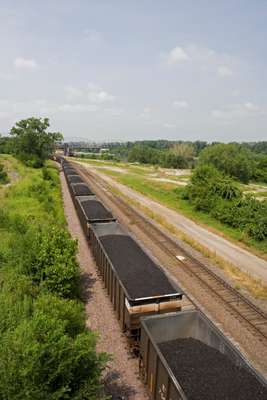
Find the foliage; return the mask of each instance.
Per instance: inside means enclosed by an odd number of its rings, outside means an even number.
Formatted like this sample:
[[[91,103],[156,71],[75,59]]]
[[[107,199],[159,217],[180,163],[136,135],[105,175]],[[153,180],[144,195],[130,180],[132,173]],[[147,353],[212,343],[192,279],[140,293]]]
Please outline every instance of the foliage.
[[[7,136],[1,136],[1,133],[0,136],[0,154],[10,154],[12,151],[12,138],[11,138]]]
[[[4,167],[1,163],[0,166],[0,184],[5,184],[9,182],[8,176],[5,170],[4,171]]]
[[[137,162],[145,164],[158,165],[167,168],[186,168],[189,166],[189,162],[192,161],[191,154],[188,159],[185,155],[177,154],[178,149],[177,147],[168,151],[164,151],[156,149],[151,147],[145,146],[139,144],[134,146],[133,146],[129,152],[128,159],[129,162]]]
[[[82,329],[77,335],[70,335],[68,331],[69,322],[67,313],[63,313],[65,308],[61,306],[63,314],[55,308],[55,314],[42,309],[38,306],[34,308],[31,318],[22,320],[14,330],[8,330],[1,335],[0,340],[0,392],[1,398],[14,399],[78,399],[97,399],[97,393],[99,389],[99,379],[106,359],[103,355],[98,356],[95,350],[96,337],[93,333]],[[54,308],[55,303],[51,302]]]
[[[47,162],[44,169],[33,169],[19,163],[20,180],[7,189],[5,197],[1,198],[0,219],[0,310],[0,399],[29,400],[49,399],[53,400],[68,399],[84,400],[89,399],[102,399],[101,376],[108,355],[96,352],[96,334],[86,328],[84,307],[79,298],[79,278],[76,257],[77,246],[66,230],[57,171]],[[46,200],[49,194],[49,205]],[[11,156],[9,161],[13,162]]]
[[[45,289],[56,294],[61,297],[72,298],[77,296],[78,284],[78,266],[76,260],[76,256],[77,244],[70,237],[66,230],[58,227],[47,228],[43,229],[30,229],[25,235],[23,243],[23,248],[30,246],[26,253],[18,255],[20,259],[23,256],[22,264],[23,272],[31,276],[33,281]]]
[[[195,209],[206,212],[221,222],[236,228],[242,229],[245,234],[247,234],[257,241],[262,241],[267,239],[267,203],[257,201],[252,195],[243,195],[235,182],[231,178],[224,175],[214,167],[210,165],[200,165],[193,173],[190,185],[185,189],[184,196],[194,205]]]
[[[11,130],[10,134],[13,139],[13,143],[14,147],[13,151],[15,155],[25,162],[30,166],[36,167],[40,167],[44,165],[44,161],[50,157],[54,150],[55,143],[63,138],[60,133],[52,132],[48,132],[47,130],[50,126],[48,118],[41,119],[32,117],[18,122],[15,125]]]
[[[251,152],[240,145],[236,144],[214,144],[216,145],[209,146],[202,151],[200,155],[199,162],[201,164],[210,164],[217,168],[220,171],[230,176],[238,179],[244,183],[248,183],[252,177],[256,166]]]
[[[242,143],[242,147],[243,146],[247,148],[256,153],[258,153],[267,154],[267,141],[261,141],[257,142],[246,142]]]

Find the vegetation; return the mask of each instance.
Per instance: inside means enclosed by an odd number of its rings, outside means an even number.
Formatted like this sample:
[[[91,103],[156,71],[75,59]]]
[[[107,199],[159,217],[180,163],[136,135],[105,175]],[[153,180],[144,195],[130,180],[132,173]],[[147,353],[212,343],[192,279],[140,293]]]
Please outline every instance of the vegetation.
[[[237,143],[231,143],[227,144],[219,143],[213,143],[209,144],[201,141],[190,142],[159,140],[153,141],[144,141],[120,143],[112,143],[108,145],[110,151],[103,153],[84,153],[79,157],[83,158],[105,160],[112,160],[118,162],[125,162],[145,164],[163,167],[164,168],[193,168],[199,164],[211,164],[224,173],[239,180],[244,183],[251,181],[267,183],[267,142]]]
[[[108,356],[96,352],[97,335],[86,328],[84,307],[79,297],[79,271],[76,259],[77,243],[71,239],[66,229],[61,197],[58,172],[51,162],[46,162],[44,168],[34,169],[24,165],[10,156],[3,157],[20,177],[7,188],[1,197],[0,220],[0,287],[0,398],[16,400],[25,399],[54,399],[94,400],[103,398],[100,382],[101,374]]]
[[[55,143],[63,139],[63,136],[57,132],[49,132],[48,129],[50,125],[48,118],[41,119],[33,117],[17,122],[10,132],[10,136],[5,138],[0,138],[0,152],[13,154],[29,166],[36,167],[38,168],[43,166],[46,159],[50,157],[54,151]]]
[[[1,163],[0,166],[0,185],[3,184],[4,184],[8,183],[9,179],[8,180],[8,175],[4,168],[4,167]]]
[[[195,170],[190,183],[185,190],[184,197],[190,201],[196,209],[208,213],[216,219],[225,224],[242,230],[244,234],[249,236],[258,241],[263,241],[267,239],[267,203],[257,201],[252,195],[243,195],[236,183],[229,177],[223,174],[213,166],[207,165],[201,165]]]
[[[203,165],[208,164],[212,165],[218,169],[218,170],[227,175],[235,178],[244,183],[247,183],[252,180],[267,182],[267,156],[261,155],[254,153],[248,148],[239,144],[232,143],[234,144],[216,144],[205,148],[200,154],[199,163]]]
[[[233,240],[242,242],[248,246],[258,254],[267,254],[267,241],[254,239],[243,226],[231,225],[227,224],[222,220],[217,219],[215,215],[204,210],[197,208],[193,202],[189,200],[188,195],[185,193],[187,186],[180,186],[181,182],[186,182],[183,176],[171,176],[167,175],[167,182],[165,179],[164,171],[159,171],[156,167],[152,168],[150,167],[127,164],[121,164],[121,168],[123,168],[123,174],[120,170],[120,164],[111,162],[97,161],[87,161],[95,166],[106,166],[100,172],[111,176],[121,183],[152,199],[157,201],[166,206],[173,209],[195,221],[196,221]],[[228,182],[228,178],[236,190],[243,195],[243,190],[248,190],[248,186],[243,185],[236,181],[225,176],[226,182]],[[253,202],[258,206],[258,201],[250,195]]]
[[[147,146],[137,145],[133,146],[128,155],[128,162],[138,162],[144,164],[158,165],[162,167],[169,168],[187,168],[193,164],[193,151],[192,153],[189,151],[184,153],[181,151],[179,151],[180,147],[189,147],[189,145],[179,145],[177,144],[172,148],[167,151],[158,150],[154,148]]]

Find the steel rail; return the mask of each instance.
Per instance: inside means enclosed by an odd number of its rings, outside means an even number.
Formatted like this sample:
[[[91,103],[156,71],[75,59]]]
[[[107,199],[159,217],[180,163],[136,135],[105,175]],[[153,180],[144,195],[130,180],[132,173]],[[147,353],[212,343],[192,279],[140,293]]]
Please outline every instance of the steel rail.
[[[229,308],[241,322],[245,321],[258,336],[260,340],[267,340],[267,315],[259,308],[224,280],[211,270],[204,264],[189,254],[179,245],[177,241],[161,230],[155,223],[148,219],[142,214],[120,197],[113,193],[109,193],[109,199],[128,217],[134,219],[135,225],[142,228],[143,232],[145,231],[150,239],[175,261],[183,270],[199,281],[203,287],[207,289]],[[85,168],[79,165],[80,171],[98,186],[99,190],[108,189],[108,185],[103,179],[98,176],[97,177]],[[177,254],[182,255],[186,260],[177,259]],[[105,190],[105,196],[109,192]]]

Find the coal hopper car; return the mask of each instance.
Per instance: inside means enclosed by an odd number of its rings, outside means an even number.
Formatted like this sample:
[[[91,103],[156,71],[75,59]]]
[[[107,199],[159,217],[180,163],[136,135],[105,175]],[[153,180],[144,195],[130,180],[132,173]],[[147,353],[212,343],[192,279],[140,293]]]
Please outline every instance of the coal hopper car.
[[[104,223],[116,220],[111,211],[106,207],[103,204],[95,195],[90,195],[88,196],[76,196],[74,202],[80,222],[85,234],[90,242],[89,229],[90,225],[94,223],[98,223],[102,222]]]
[[[89,234],[91,246],[95,260],[122,329],[132,341],[133,344],[137,344],[139,340],[140,330],[140,317],[148,315],[176,311],[181,308],[182,290],[174,286],[161,268],[145,251],[133,238],[124,231],[119,223],[115,222],[107,223],[94,223],[89,226]]]
[[[142,319],[141,324],[140,355],[140,373],[149,390],[150,396],[152,400],[234,400],[262,400],[267,399],[267,384],[265,378],[256,371],[226,336],[200,311],[193,310],[167,314],[160,316],[154,316]]]
[[[94,194],[89,186],[85,183],[71,183],[69,189],[70,187],[70,192],[74,203],[75,201],[75,197],[80,196],[89,196],[94,195]]]

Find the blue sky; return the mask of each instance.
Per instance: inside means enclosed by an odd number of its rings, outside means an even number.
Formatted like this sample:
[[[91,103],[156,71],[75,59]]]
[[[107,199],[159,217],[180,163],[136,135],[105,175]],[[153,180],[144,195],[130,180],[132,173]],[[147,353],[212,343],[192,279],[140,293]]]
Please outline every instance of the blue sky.
[[[267,0],[248,1],[244,0],[218,1],[191,0],[181,1],[172,0],[76,1],[61,0],[47,1],[0,1],[0,36],[1,52],[0,75],[0,132],[6,132],[12,127],[16,120],[30,116],[49,116],[51,127],[64,133],[66,139],[105,140],[131,140],[164,138],[171,139],[219,141],[263,140],[267,138],[267,53],[266,49],[267,29]]]

